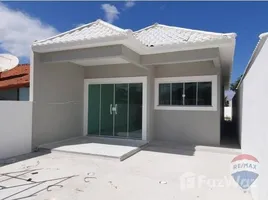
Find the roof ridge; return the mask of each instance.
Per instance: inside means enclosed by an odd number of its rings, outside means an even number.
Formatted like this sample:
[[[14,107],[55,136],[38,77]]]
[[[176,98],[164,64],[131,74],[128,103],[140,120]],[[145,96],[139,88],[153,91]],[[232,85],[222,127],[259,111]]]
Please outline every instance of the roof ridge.
[[[128,29],[123,29],[119,27],[104,21],[100,19],[99,19],[94,22],[99,23],[101,23],[103,25],[116,30],[116,31],[123,32],[127,32]]]
[[[158,24],[158,26],[160,26],[168,28],[179,29],[184,30],[197,32],[202,33],[215,35],[220,36],[228,35],[226,36],[230,35],[231,37],[232,35],[235,36],[237,35],[234,33],[222,33],[207,31],[205,31],[197,29],[183,28],[184,27],[171,26],[162,24]]]
[[[37,43],[43,42],[49,40],[53,39],[60,36],[64,35],[68,33],[73,32],[77,30],[85,27],[97,22],[97,20],[93,22],[91,22],[89,23],[75,28],[64,32],[58,34],[42,40],[38,40],[33,43],[33,45]]]
[[[45,41],[53,39],[67,34],[72,33],[78,30],[80,30],[86,27],[92,26],[92,25],[100,23],[105,26],[113,29],[119,32],[126,32],[126,30],[111,24],[104,21],[100,19],[98,19],[94,21],[83,25],[75,28],[53,36],[42,40],[35,41],[33,44],[45,42]]]
[[[260,39],[265,38],[267,38],[268,36],[268,32],[265,32],[259,35],[259,37]]]
[[[193,31],[206,34],[210,34],[220,36],[227,36],[236,37],[236,34],[234,33],[220,33],[208,31],[204,31],[196,29],[185,28],[174,26],[167,25],[163,24],[155,23],[151,25],[136,31],[133,33],[138,33],[142,31],[147,30],[156,26],[169,28],[173,29],[177,29],[189,31]]]
[[[138,33],[142,31],[146,30],[158,25],[157,21],[156,23],[153,24],[138,30],[134,32],[135,33],[133,34]]]

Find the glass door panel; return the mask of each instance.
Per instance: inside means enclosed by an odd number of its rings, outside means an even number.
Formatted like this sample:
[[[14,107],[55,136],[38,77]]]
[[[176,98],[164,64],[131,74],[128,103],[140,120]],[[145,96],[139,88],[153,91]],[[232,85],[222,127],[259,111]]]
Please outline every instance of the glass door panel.
[[[127,137],[128,117],[128,84],[115,84],[115,99],[114,110],[115,121],[114,132],[114,136],[123,137]]]
[[[142,139],[142,83],[131,83],[129,84],[106,84],[88,85],[88,134],[92,135],[109,136],[125,138],[133,138]]]
[[[142,137],[142,83],[131,83],[133,84],[129,84],[129,124],[128,137],[131,138],[137,138],[141,139]]]
[[[88,85],[88,134],[95,135],[99,135],[99,129],[100,123],[99,125],[100,117],[100,85]]]
[[[113,109],[114,101],[114,84],[102,84],[101,87],[101,100],[100,98],[101,106],[101,114],[100,121],[101,125],[100,130],[100,135],[107,136],[113,136],[113,129],[114,119],[113,115],[114,115]]]

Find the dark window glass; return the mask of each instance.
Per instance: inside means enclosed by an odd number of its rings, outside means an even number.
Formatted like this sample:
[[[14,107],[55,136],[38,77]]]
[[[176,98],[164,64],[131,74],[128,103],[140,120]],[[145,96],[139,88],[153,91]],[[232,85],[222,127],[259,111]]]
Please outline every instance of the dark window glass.
[[[197,87],[197,83],[185,83],[185,96],[184,105],[195,105],[197,104],[196,99],[196,93]]]
[[[212,83],[210,82],[199,82],[198,85],[198,105],[211,105],[212,91]]]
[[[167,83],[169,84],[159,84],[159,105],[170,105],[170,85],[172,84]]]
[[[183,105],[183,83],[173,83],[172,86],[172,105]]]

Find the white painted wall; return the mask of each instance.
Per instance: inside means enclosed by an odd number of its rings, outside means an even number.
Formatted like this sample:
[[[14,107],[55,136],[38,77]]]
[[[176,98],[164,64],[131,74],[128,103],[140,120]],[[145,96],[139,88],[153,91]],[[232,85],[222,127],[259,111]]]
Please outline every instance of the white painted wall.
[[[254,200],[267,200],[268,198],[267,182],[268,174],[268,158],[267,154],[268,150],[268,131],[267,127],[268,119],[268,89],[267,85],[268,63],[267,57],[268,51],[268,41],[266,41],[263,46],[250,68],[238,90],[238,100],[239,104],[238,113],[239,117],[238,121],[239,125],[239,134],[241,134],[241,146],[243,153],[247,153],[252,155],[258,159],[260,164],[259,176],[256,182],[256,187],[251,188],[252,195]]]
[[[0,104],[0,144],[0,159],[7,158],[31,152],[32,128],[32,102],[26,101],[1,101]]]

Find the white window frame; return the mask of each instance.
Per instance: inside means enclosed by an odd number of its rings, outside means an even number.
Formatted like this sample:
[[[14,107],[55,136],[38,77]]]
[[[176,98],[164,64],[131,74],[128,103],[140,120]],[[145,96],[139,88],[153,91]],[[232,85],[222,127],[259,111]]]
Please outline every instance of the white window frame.
[[[208,76],[197,76],[173,77],[159,78],[155,78],[155,97],[154,106],[155,110],[178,110],[207,111],[217,111],[217,99],[218,95],[217,86],[217,75],[210,75]],[[186,83],[188,82],[211,82],[212,84],[212,91],[211,106],[197,106],[199,105],[194,106],[190,106],[172,105],[159,105],[159,84],[170,83]]]

